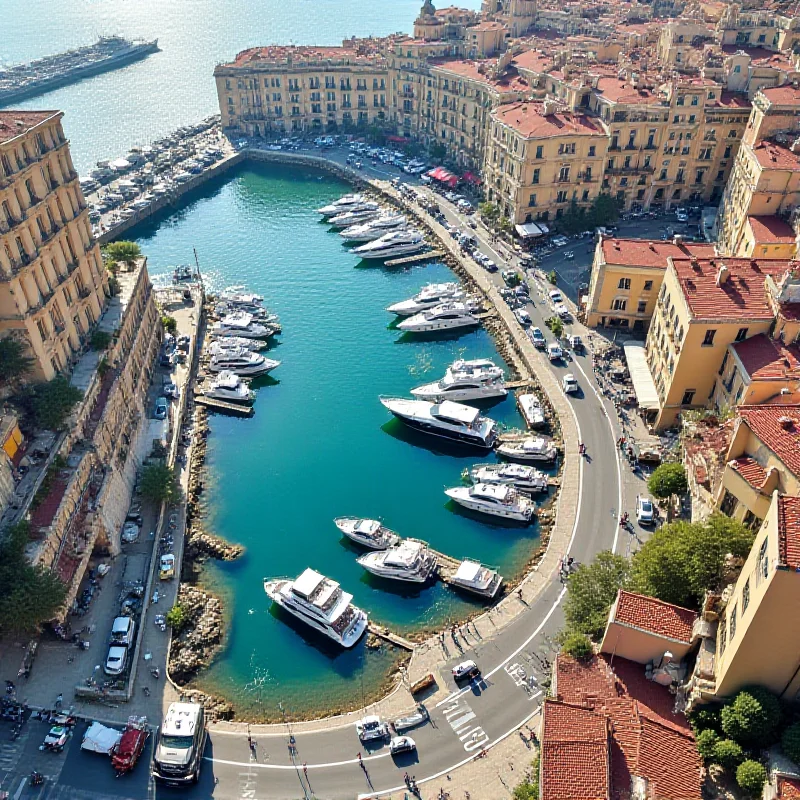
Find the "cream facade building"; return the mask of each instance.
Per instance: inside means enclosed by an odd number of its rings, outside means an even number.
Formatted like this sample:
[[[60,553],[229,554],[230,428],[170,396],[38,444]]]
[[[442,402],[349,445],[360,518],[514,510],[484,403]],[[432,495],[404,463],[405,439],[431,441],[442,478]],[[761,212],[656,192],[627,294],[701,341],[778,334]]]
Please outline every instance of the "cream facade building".
[[[35,380],[48,380],[69,369],[86,343],[107,302],[108,280],[98,246],[92,236],[86,204],[70,156],[68,143],[61,124],[62,113],[54,111],[0,111],[0,335],[17,337],[26,344],[36,363],[30,377]]]

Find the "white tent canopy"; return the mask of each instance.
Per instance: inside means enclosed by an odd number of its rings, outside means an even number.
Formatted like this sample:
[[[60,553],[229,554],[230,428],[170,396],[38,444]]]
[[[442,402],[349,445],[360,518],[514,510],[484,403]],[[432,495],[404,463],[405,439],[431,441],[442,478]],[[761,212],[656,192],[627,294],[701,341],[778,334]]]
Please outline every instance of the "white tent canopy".
[[[533,238],[542,236],[544,232],[540,226],[532,222],[521,224],[516,224],[515,228],[519,236],[525,238]]]
[[[660,408],[659,396],[646,360],[644,343],[639,342],[628,342],[623,347],[625,356],[639,407],[646,410],[656,410]]]
[[[94,752],[108,755],[114,747],[118,744],[122,737],[122,733],[115,729],[107,727],[97,722],[92,722],[85,734],[81,746],[82,749]]]

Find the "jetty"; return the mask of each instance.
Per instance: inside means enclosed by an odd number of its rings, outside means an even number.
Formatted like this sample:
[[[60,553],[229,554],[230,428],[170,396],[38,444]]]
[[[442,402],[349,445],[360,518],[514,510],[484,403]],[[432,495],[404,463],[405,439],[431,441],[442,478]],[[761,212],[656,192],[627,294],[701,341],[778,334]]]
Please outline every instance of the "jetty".
[[[385,261],[385,266],[390,267],[409,265],[420,263],[430,260],[439,259],[444,256],[444,251],[440,250],[432,250],[417,254]]]
[[[370,621],[367,626],[368,632],[377,637],[386,641],[395,646],[399,647],[413,653],[415,648],[415,644],[409,640],[401,636],[390,631],[389,629]]]
[[[436,556],[437,564],[437,576],[443,583],[448,584],[452,583],[452,579],[461,564],[461,560],[454,558],[439,551],[429,548],[430,551]]]
[[[234,403],[197,394],[194,398],[195,404],[217,411],[248,417],[252,416],[254,412],[253,406]]]

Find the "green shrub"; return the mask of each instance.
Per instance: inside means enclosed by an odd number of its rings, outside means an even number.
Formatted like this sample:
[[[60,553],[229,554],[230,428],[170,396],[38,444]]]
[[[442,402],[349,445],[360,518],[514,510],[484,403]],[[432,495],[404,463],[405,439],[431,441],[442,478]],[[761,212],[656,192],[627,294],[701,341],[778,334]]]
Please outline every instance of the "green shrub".
[[[745,791],[754,797],[760,795],[767,777],[765,767],[760,763],[753,760],[746,760],[737,767],[736,774],[736,779],[739,786]]]
[[[174,335],[177,330],[177,323],[173,316],[165,315],[162,318],[162,323],[165,330],[169,333]]]
[[[702,731],[697,735],[696,742],[697,751],[703,759],[707,761],[711,759],[714,753],[715,748],[719,740],[718,734],[710,728]]]
[[[781,743],[784,754],[794,762],[800,765],[800,722],[795,722],[787,727],[783,733]]]
[[[709,705],[707,706],[701,706],[690,714],[689,721],[696,735],[703,730],[710,729],[721,732],[721,705]]]
[[[167,612],[165,619],[168,625],[178,632],[187,624],[188,618],[184,609],[181,605],[177,604]]]
[[[743,745],[753,744],[765,747],[773,737],[781,718],[781,710],[777,698],[764,687],[754,686],[740,691],[731,703],[723,708],[721,714],[722,730],[730,738]]]
[[[90,344],[91,348],[96,351],[101,351],[107,349],[111,341],[111,335],[105,331],[96,330],[91,334]]]
[[[562,321],[558,317],[554,316],[545,320],[545,325],[549,328],[556,338],[559,338],[563,335],[564,329]]]
[[[745,755],[741,746],[732,740],[728,739],[724,739],[717,742],[714,748],[711,760],[728,769],[732,769],[736,767],[744,761]]]
[[[548,273],[547,278],[549,282],[553,285],[557,285],[557,274],[555,270],[553,270]]]
[[[567,635],[564,640],[562,647],[562,651],[581,662],[586,662],[590,660],[594,654],[591,642],[585,634],[575,632]]]

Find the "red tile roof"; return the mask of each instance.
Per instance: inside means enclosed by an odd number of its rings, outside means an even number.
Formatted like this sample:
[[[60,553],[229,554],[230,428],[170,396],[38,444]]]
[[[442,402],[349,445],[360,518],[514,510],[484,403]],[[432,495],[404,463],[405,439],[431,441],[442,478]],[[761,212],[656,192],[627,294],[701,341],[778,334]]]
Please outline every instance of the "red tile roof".
[[[773,215],[771,216],[749,216],[748,219],[755,238],[756,243],[795,243],[795,234],[793,228],[784,220],[779,217]]]
[[[6,110],[0,112],[0,144],[10,140],[26,132],[35,126],[59,113],[58,111],[28,111]]]
[[[767,478],[767,474],[763,467],[752,458],[748,456],[744,456],[731,460],[730,467],[740,474],[743,479],[756,489],[760,489],[765,483]]]
[[[770,141],[762,141],[753,148],[753,152],[759,163],[763,168],[796,171],[800,171],[800,154],[792,152],[790,148]]]
[[[492,114],[497,121],[510,127],[526,138],[546,138],[556,136],[606,136],[602,128],[597,121],[589,117],[575,114],[550,114],[545,116],[541,113],[543,105],[530,102],[516,102],[499,106]]]
[[[786,346],[764,334],[759,334],[745,340],[731,345],[749,378],[756,381],[760,380],[767,381],[800,379],[800,347],[793,345]]]
[[[465,59],[441,58],[443,59],[429,59],[430,66],[452,73],[461,77],[477,81],[495,89],[499,93],[527,92],[530,88],[527,82],[519,76],[514,67],[497,77],[491,75],[490,66],[494,64],[494,60],[476,61]]]
[[[661,104],[661,99],[649,89],[643,88],[638,89],[632,87],[626,82],[615,77],[602,77],[598,79],[597,88],[598,92],[611,101],[626,104]]]
[[[610,621],[636,628],[643,631],[684,643],[690,643],[692,628],[697,618],[696,612],[653,598],[619,589],[617,600],[612,609],[613,616]]]
[[[781,563],[795,570],[800,570],[800,497],[780,496],[778,500],[779,557]]]
[[[781,800],[800,800],[800,779],[783,777],[779,777],[777,783],[777,797]]]
[[[607,264],[665,269],[668,257],[677,258],[684,258],[689,257],[706,258],[713,257],[714,251],[714,246],[709,244],[700,244],[684,243],[677,245],[670,241],[639,239],[624,239],[604,238],[602,244],[602,251]]]
[[[762,259],[726,258],[690,260],[685,258],[672,260],[680,284],[689,307],[696,318],[712,320],[725,319],[771,320],[776,315],[768,301],[765,280],[767,275],[782,275],[791,263],[783,259]],[[728,279],[717,287],[717,276],[723,263],[728,269]]]
[[[759,440],[779,458],[794,475],[800,476],[800,406],[774,405],[744,405],[737,408],[737,414]],[[788,420],[785,424],[782,420]]]
[[[796,106],[800,107],[800,88],[797,88],[790,84],[784,86],[768,88],[761,88],[760,93],[764,95],[772,104],[783,105]]]

